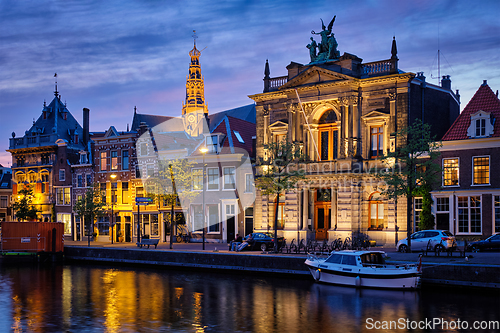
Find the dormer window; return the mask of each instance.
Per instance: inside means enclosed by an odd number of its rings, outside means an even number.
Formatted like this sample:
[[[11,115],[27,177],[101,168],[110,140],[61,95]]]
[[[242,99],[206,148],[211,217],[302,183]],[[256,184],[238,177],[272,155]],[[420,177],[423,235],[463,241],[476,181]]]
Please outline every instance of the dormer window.
[[[213,153],[218,153],[218,136],[216,135],[206,136],[206,146],[208,150],[208,152]]]
[[[494,130],[494,120],[491,116],[491,113],[480,110],[476,113],[471,115],[471,122],[469,127],[467,131],[467,136],[471,138],[489,137],[493,134]]]

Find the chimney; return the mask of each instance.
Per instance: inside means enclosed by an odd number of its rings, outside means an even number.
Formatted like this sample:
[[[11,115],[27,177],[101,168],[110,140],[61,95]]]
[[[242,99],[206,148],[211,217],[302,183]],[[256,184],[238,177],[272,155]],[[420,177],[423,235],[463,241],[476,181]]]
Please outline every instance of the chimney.
[[[89,114],[90,110],[87,108],[83,108],[83,144],[86,146],[88,144],[89,140]]]
[[[451,84],[450,75],[445,75],[441,77],[443,78],[442,79],[441,84],[442,88],[449,90],[451,90]]]

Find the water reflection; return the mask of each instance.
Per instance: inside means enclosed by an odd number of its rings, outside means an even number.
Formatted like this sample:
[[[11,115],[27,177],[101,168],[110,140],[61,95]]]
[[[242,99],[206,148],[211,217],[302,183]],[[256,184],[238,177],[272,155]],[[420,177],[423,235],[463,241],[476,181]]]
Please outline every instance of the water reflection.
[[[167,270],[118,268],[75,265],[71,266],[35,267],[0,267],[0,331],[67,332],[99,331],[110,332],[141,332],[174,331],[197,332],[302,332],[306,331],[325,332],[371,332],[366,328],[367,318],[394,322],[401,318],[416,320],[437,317],[452,320],[499,320],[498,311],[500,304],[498,295],[459,292],[450,290],[415,292],[364,290],[316,284],[309,280],[295,280],[279,278],[172,271]]]

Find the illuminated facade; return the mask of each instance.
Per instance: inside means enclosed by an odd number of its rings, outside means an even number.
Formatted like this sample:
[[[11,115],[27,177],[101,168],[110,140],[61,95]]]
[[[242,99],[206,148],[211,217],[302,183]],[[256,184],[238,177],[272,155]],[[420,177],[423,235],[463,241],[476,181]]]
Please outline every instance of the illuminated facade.
[[[500,116],[500,102],[498,98],[485,81],[480,87],[443,138],[442,142],[440,163],[442,167],[441,183],[436,185],[432,193],[433,201],[433,211],[435,215],[436,228],[450,231],[456,236],[470,239],[475,238],[485,238],[500,231],[500,175],[495,172],[500,164],[500,124],[497,120]],[[421,206],[422,198],[415,198],[416,207]]]
[[[459,96],[451,91],[451,82],[448,77],[443,78],[442,85],[438,86],[426,82],[422,73],[416,74],[399,71],[395,38],[392,43],[391,57],[387,60],[365,63],[355,55],[345,53],[337,59],[318,61],[314,58],[308,65],[292,62],[286,67],[288,72],[286,76],[271,78],[268,62],[265,67],[264,92],[249,96],[256,102],[257,122],[257,158],[265,158],[264,144],[285,140],[299,144],[309,160],[300,167],[306,172],[307,184],[283,195],[278,208],[278,232],[289,240],[296,239],[313,239],[317,240],[343,238],[359,233],[367,234],[379,244],[394,243],[398,229],[400,237],[406,233],[406,200],[390,201],[380,196],[379,181],[368,173],[385,168],[377,158],[405,143],[396,141],[394,133],[418,118],[431,125],[433,133],[441,138],[459,114]],[[261,195],[257,192],[254,214],[256,231],[274,229],[274,199]]]
[[[12,172],[10,168],[3,167],[0,163],[0,221],[12,221],[11,199],[12,195]]]
[[[42,113],[23,137],[16,137],[14,132],[10,142],[8,152],[12,153],[12,163],[13,183],[12,190],[14,196],[22,186],[33,186],[35,196],[34,203],[40,211],[39,218],[43,221],[57,221],[65,224],[65,234],[69,236],[74,234],[72,222],[72,166],[80,163],[82,155],[86,156],[88,149],[88,125],[84,130],[62,102],[56,86],[55,97],[48,105],[44,103]],[[84,110],[84,119],[88,119],[88,113]]]

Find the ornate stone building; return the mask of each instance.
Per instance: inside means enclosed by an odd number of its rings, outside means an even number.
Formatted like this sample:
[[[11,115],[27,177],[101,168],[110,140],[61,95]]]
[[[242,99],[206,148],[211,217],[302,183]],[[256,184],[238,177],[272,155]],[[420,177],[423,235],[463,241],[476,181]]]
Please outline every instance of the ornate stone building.
[[[407,73],[399,70],[395,37],[392,42],[391,57],[387,60],[365,63],[357,56],[347,53],[339,57],[336,40],[329,42],[333,19],[327,31],[323,25],[323,45],[332,45],[330,50],[325,47],[320,49],[321,57],[316,56],[315,42],[309,44],[311,63],[304,65],[292,61],[286,68],[288,72],[285,76],[271,78],[268,61],[266,61],[263,93],[248,96],[256,102],[257,136],[256,148],[257,158],[265,158],[264,144],[283,140],[299,143],[307,157],[307,162],[299,166],[306,172],[307,183],[284,195],[278,208],[278,230],[289,242],[293,239],[328,239],[343,238],[359,233],[367,234],[378,243],[395,243],[397,229],[401,237],[406,234],[406,200],[390,201],[380,195],[379,183],[370,173],[385,167],[377,158],[405,142],[395,140],[394,132],[419,118],[432,125],[432,131],[440,139],[459,114],[459,95],[451,91],[450,76],[444,76],[440,86],[427,83],[422,73]],[[274,199],[263,196],[257,191],[254,213],[254,231],[266,231],[274,228]]]
[[[8,150],[12,155],[13,191],[14,196],[24,186],[32,186],[34,193],[34,203],[40,211],[39,218],[43,221],[63,222],[65,226],[65,235],[74,236],[72,213],[72,206],[74,202],[72,195],[72,177],[73,171],[72,166],[87,163],[89,142],[88,121],[88,109],[84,109],[83,116],[86,120],[83,129],[61,100],[56,84],[55,97],[47,106],[45,102],[40,116],[25,133],[23,137],[18,137],[13,133]]]

